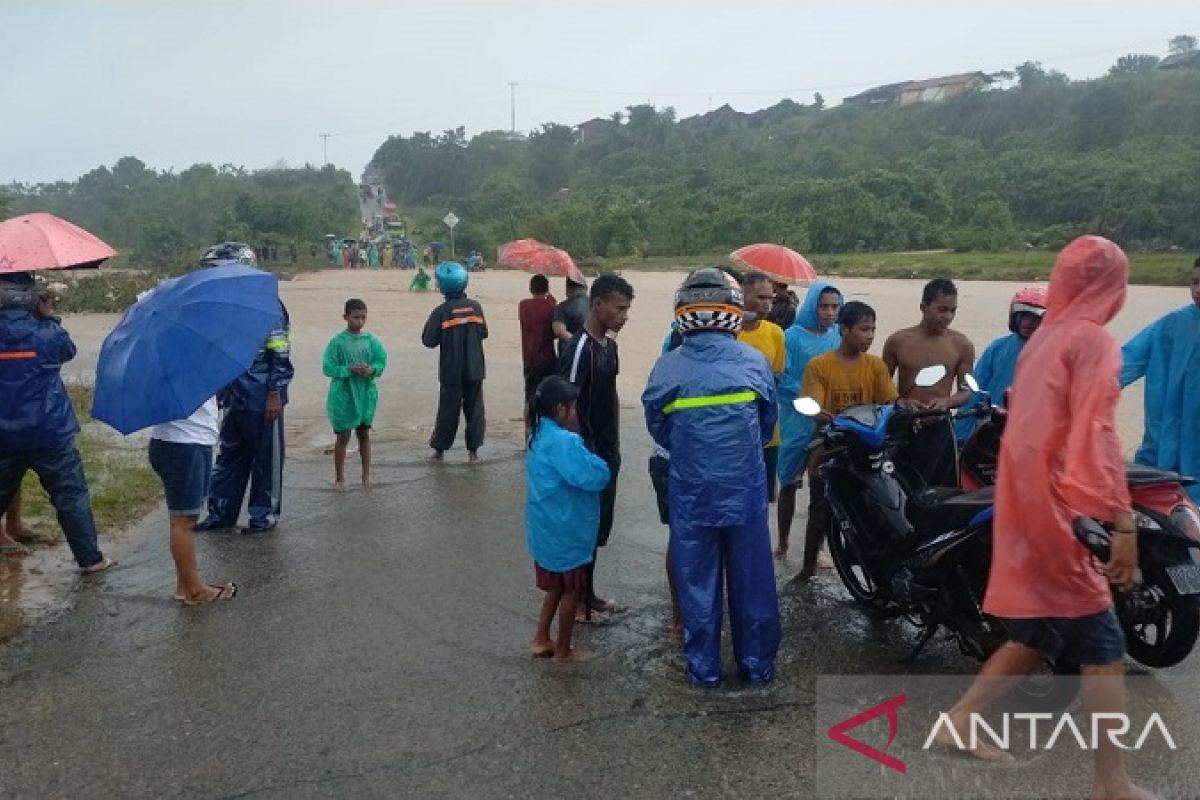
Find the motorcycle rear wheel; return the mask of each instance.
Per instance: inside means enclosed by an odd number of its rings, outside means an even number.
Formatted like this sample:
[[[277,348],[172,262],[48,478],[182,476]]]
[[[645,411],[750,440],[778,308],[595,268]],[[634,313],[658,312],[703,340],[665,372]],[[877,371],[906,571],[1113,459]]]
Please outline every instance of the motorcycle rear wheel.
[[[1192,650],[1200,633],[1200,609],[1187,598],[1167,598],[1163,592],[1163,597],[1158,606],[1160,614],[1156,622],[1148,624],[1137,624],[1121,619],[1121,625],[1126,638],[1126,648],[1129,656],[1143,665],[1153,668],[1165,668],[1173,666],[1185,660]]]

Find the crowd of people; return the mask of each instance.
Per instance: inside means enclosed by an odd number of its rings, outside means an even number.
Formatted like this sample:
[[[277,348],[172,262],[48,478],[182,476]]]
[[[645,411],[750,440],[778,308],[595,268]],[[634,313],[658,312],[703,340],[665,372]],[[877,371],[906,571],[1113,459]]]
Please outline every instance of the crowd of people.
[[[935,278],[921,292],[918,322],[891,335],[875,357],[876,311],[825,281],[814,281],[803,300],[765,274],[710,267],[691,273],[675,295],[674,318],[640,400],[655,450],[648,466],[663,523],[669,526],[667,578],[690,681],[705,687],[722,683],[720,635],[726,591],[735,661],[743,681],[770,682],[781,633],[772,559],[769,506],[777,500],[776,558],[787,556],[798,488],[809,480],[809,507],[800,582],[812,579],[832,516],[808,445],[818,430],[851,405],[892,402],[948,413],[914,442],[925,479],[934,486],[957,485],[957,448],[973,423],[949,413],[980,400],[966,378],[972,374],[994,403],[1011,405],[997,488],[995,564],[984,609],[1008,620],[1012,641],[983,668],[986,675],[1021,673],[1040,657],[1068,650],[1089,675],[1118,675],[1124,647],[1107,584],[1126,585],[1136,564],[1136,543],[1114,418],[1120,386],[1146,379],[1145,435],[1136,461],[1190,475],[1200,474],[1200,434],[1190,421],[1200,390],[1200,258],[1191,273],[1191,303],[1153,323],[1118,350],[1103,327],[1124,305],[1129,264],[1116,244],[1084,236],[1061,252],[1048,287],[1030,286],[1016,293],[1005,320],[1009,332],[990,343],[977,364],[973,342],[952,328],[959,297],[953,281]],[[526,538],[543,602],[530,648],[533,655],[578,662],[590,655],[572,646],[573,626],[605,621],[623,609],[596,589],[596,560],[612,534],[621,458],[618,339],[634,299],[634,287],[620,275],[603,274],[587,285],[567,279],[565,300],[556,302],[546,277],[535,274],[519,307],[526,412]],[[280,320],[246,373],[188,418],[153,428],[149,455],[166,493],[179,602],[192,606],[236,597],[235,583],[206,584],[196,566],[192,532],[233,527],[250,483],[248,535],[273,530],[282,510],[283,416],[291,374],[288,314],[281,304]],[[112,566],[99,549],[75,437],[78,427],[58,371],[76,349],[31,282],[12,279],[0,294],[0,490],[0,547],[14,546],[27,534],[20,522],[20,478],[32,468],[48,491],[76,561],[86,575]],[[468,461],[477,463],[486,428],[482,389],[488,326],[483,307],[467,294],[471,270],[456,262],[442,262],[433,276],[443,297],[423,326],[422,344],[439,350],[439,399],[429,457],[443,461],[465,417]],[[363,484],[370,484],[370,434],[387,357],[380,340],[365,331],[367,305],[353,297],[344,304],[345,330],[328,342],[322,367],[330,382],[327,411],[336,440],[334,485],[344,490],[347,447],[357,436]],[[1082,512],[1115,525],[1113,557],[1103,576],[1092,573],[1065,520]],[[962,716],[994,699],[981,690],[968,694],[954,713]],[[916,373],[935,364],[946,368],[938,384],[917,386]],[[1108,753],[1104,780],[1112,787],[1127,779]],[[1094,707],[1116,703],[1111,689],[1084,694]],[[814,417],[793,408],[799,397],[812,397],[822,410]]]

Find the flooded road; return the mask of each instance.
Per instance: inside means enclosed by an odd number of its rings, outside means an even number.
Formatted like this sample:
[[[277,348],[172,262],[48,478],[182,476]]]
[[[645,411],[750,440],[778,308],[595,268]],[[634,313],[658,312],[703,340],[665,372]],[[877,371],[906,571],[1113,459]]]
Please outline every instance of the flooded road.
[[[667,530],[658,523],[644,466],[648,448],[632,405],[625,413],[627,443],[613,540],[599,560],[598,584],[629,608],[614,624],[579,631],[578,643],[600,654],[586,665],[561,666],[527,656],[539,601],[522,528],[522,456],[515,443],[491,442],[478,468],[458,463],[460,449],[439,469],[420,461],[425,452],[391,444],[376,449],[376,488],[334,494],[325,458],[303,451],[289,462],[283,523],[271,537],[203,534],[197,542],[205,577],[239,582],[239,597],[218,607],[182,609],[170,599],[173,583],[162,510],[117,545],[120,568],[71,592],[71,607],[30,628],[0,651],[0,796],[7,797],[670,797],[813,797],[819,745],[817,680],[822,675],[971,674],[976,666],[949,644],[935,641],[912,666],[902,663],[915,638],[903,620],[870,620],[847,601],[831,572],[806,589],[783,584],[784,634],[775,683],[763,689],[744,689],[734,677],[721,690],[696,690],[685,684],[680,650],[668,634],[669,604],[662,572]],[[1146,755],[1133,772],[1154,785],[1195,787],[1195,760],[1182,757],[1151,762]],[[1077,786],[1044,759],[1007,781],[1048,795]],[[1196,656],[1170,674],[1187,689],[1194,712]],[[781,584],[799,569],[796,555],[778,570]],[[972,773],[987,786],[991,775],[970,764]]]

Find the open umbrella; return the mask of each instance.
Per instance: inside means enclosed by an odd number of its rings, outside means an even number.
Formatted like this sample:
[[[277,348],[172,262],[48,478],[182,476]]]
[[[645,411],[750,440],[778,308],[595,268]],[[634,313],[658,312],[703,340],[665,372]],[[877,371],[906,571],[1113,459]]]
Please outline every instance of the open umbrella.
[[[581,285],[587,283],[581,271],[569,254],[565,251],[534,239],[521,239],[502,245],[498,250],[498,261],[503,266],[549,277],[565,277]]]
[[[281,315],[277,276],[239,264],[204,269],[164,282],[129,308],[103,343],[98,360],[92,414],[125,435],[157,423],[187,418],[207,400],[248,368]]]
[[[799,253],[781,245],[766,243],[747,245],[731,253],[730,260],[747,268],[764,273],[774,280],[787,284],[807,285],[818,277],[816,271],[807,259]]]
[[[58,269],[98,267],[103,261],[116,255],[117,251],[89,232],[67,221],[48,213],[31,213],[0,222],[0,273]]]

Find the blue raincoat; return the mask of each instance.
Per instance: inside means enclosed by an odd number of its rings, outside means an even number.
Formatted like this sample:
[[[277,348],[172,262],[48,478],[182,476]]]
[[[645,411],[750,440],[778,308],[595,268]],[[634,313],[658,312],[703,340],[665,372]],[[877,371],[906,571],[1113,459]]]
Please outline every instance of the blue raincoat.
[[[1027,341],[1015,333],[994,340],[985,350],[975,366],[973,374],[982,390],[988,393],[992,403],[998,406],[1003,406],[1005,401],[1005,391],[1012,386],[1015,375],[1017,360]],[[979,421],[976,417],[965,417],[955,422],[957,440],[964,441],[974,431]],[[976,394],[963,408],[964,411],[977,407],[978,403],[982,398]]]
[[[697,684],[712,685],[721,682],[720,633],[723,612],[722,583],[728,588],[734,654],[744,679],[756,682],[770,681],[780,637],[780,623],[771,552],[763,445],[771,440],[777,415],[775,380],[765,360],[754,349],[723,332],[697,331],[686,334],[682,346],[658,358],[642,397],[647,426],[656,444],[670,451],[669,491],[672,566],[680,597],[689,678]]]
[[[1192,305],[1170,313],[1141,331],[1122,348],[1123,364],[1119,382],[1123,388],[1140,378],[1145,377],[1145,406],[1144,437],[1135,457],[1136,463],[1175,471],[1194,477],[1200,477],[1200,306]],[[1187,488],[1193,499],[1200,503],[1200,484]]]
[[[566,572],[591,562],[595,551],[600,515],[600,495],[609,482],[610,472],[605,461],[588,450],[579,435],[564,429],[551,419],[543,418],[539,423],[526,458],[526,492],[525,519],[527,546],[533,560],[544,569],[553,572]]]
[[[0,308],[0,450],[11,451],[48,448],[72,440],[80,429],[60,373],[60,366],[75,356],[76,348],[69,335],[61,326],[57,318],[38,319],[28,310],[20,308]]]
[[[829,290],[838,291],[839,307],[845,302],[842,294],[831,283],[816,281],[810,288],[797,313],[795,321],[785,332],[786,362],[779,383],[779,419],[781,438],[778,459],[778,474],[780,486],[787,486],[801,479],[807,456],[807,448],[815,431],[813,420],[798,413],[792,405],[798,396],[805,369],[812,358],[837,348],[841,339],[840,330],[836,324],[822,331],[817,313],[820,295]]]

